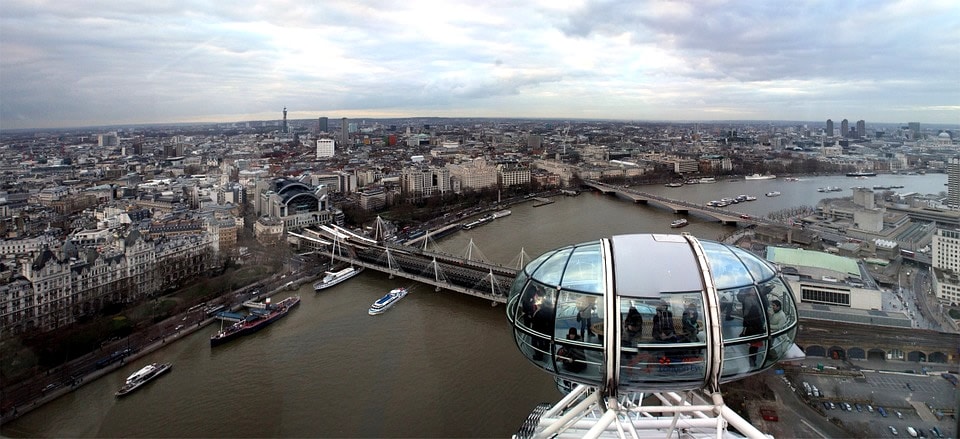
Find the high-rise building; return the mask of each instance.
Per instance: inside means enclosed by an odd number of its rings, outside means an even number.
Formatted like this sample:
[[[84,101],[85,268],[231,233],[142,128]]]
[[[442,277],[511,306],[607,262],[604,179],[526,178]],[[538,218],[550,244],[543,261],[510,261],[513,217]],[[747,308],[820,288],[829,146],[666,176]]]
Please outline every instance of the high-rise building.
[[[282,133],[286,133],[288,132],[287,113],[287,109],[288,108],[284,107],[283,110]]]
[[[322,138],[317,140],[316,153],[317,158],[333,157],[335,153],[335,140],[326,138]]]
[[[349,142],[348,119],[344,117],[341,121],[341,127],[340,125],[341,132],[341,136],[340,143],[345,146],[349,144]]]
[[[955,209],[960,209],[960,157],[950,158],[947,164],[947,168],[948,180],[947,184],[948,188],[947,204]]]
[[[325,133],[329,132],[329,121],[328,117],[320,117],[318,120],[318,132]]]
[[[841,122],[841,137],[845,138],[849,137],[849,123],[847,119],[843,119]]]
[[[98,135],[98,145],[101,147],[105,147],[118,146],[119,138],[116,132],[101,134]]]
[[[834,123],[831,119],[827,119],[826,124],[826,136],[830,137],[834,136]]]
[[[863,120],[859,120],[856,124],[856,129],[857,137],[860,138],[865,138],[866,136],[865,125],[865,121]]]
[[[933,270],[932,288],[935,295],[941,302],[955,304],[960,302],[960,286],[955,275],[950,275],[960,270],[960,230],[938,228],[932,238],[931,247],[931,258]]]
[[[921,135],[920,128],[920,123],[918,122],[909,122],[908,126],[911,132],[911,139],[915,140],[920,139]]]

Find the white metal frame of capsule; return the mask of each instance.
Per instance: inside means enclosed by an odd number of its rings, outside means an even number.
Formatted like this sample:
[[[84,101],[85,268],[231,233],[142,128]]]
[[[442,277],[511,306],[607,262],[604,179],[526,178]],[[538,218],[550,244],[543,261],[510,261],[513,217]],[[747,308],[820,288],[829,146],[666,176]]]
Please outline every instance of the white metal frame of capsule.
[[[728,382],[769,369],[779,360],[803,356],[792,342],[796,333],[795,297],[783,281],[777,268],[757,257],[718,243],[711,243],[712,259],[701,242],[691,235],[685,233],[678,235],[648,235],[631,241],[631,236],[599,240],[599,262],[603,267],[601,294],[592,296],[603,299],[602,362],[598,377],[573,376],[560,370],[556,357],[533,361],[572,389],[562,401],[550,407],[542,406],[532,414],[516,437],[664,437],[678,431],[696,437],[767,437],[724,404],[719,388],[721,382]],[[683,250],[679,247],[666,248],[660,243],[677,244],[686,243],[689,252],[681,268],[698,271],[702,301],[704,336],[698,343],[639,344],[637,353],[686,347],[702,350],[702,382],[695,384],[688,376],[680,380],[690,387],[682,389],[667,381],[665,389],[651,389],[656,383],[621,382],[621,360],[625,351],[621,349],[621,316],[625,307],[620,294],[626,294],[626,300],[657,300],[649,295],[634,296],[618,289],[616,284],[625,280],[615,278],[614,245],[624,245],[650,242],[661,255]],[[794,314],[788,326],[774,330],[764,313],[764,335],[747,336],[724,334],[723,310],[711,263],[720,264],[718,252],[729,251],[729,257],[740,262],[745,274],[736,282],[725,279],[721,286],[728,295],[735,289],[752,288],[761,301],[770,291],[762,292],[760,287],[776,284],[786,289],[776,297],[789,302]],[[549,355],[559,346],[570,343],[557,338],[560,300],[564,293],[571,294],[570,286],[564,292],[565,265],[555,285],[545,285],[536,277],[538,270],[565,248],[543,254],[547,258],[519,275],[507,306],[508,318],[514,325],[518,346],[530,359],[531,345],[523,346],[524,338],[537,335],[521,325],[519,317],[529,283],[536,281],[539,285],[554,289],[554,333],[541,342],[550,342]],[[749,363],[749,368],[724,371],[726,353],[742,350],[755,343],[762,343],[763,354],[736,355],[729,361]],[[689,277],[684,277],[684,286],[674,298],[685,298],[692,284]],[[620,250],[620,261],[643,253],[636,249]],[[596,244],[587,243],[571,247],[565,257],[572,261],[578,248]],[[644,396],[654,398],[660,404],[643,406]],[[620,277],[636,281],[638,276],[631,272]],[[739,434],[726,430],[731,425]],[[653,265],[665,261],[650,261]]]

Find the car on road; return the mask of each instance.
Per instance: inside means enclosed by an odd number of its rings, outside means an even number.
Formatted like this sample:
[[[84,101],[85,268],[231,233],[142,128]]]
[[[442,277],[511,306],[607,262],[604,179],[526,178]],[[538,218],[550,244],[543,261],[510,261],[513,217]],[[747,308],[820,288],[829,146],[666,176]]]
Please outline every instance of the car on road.
[[[863,408],[860,403],[855,403],[854,406],[857,412],[862,412]]]
[[[893,436],[898,436],[898,432],[896,428],[893,426],[888,426],[888,428],[890,432]]]

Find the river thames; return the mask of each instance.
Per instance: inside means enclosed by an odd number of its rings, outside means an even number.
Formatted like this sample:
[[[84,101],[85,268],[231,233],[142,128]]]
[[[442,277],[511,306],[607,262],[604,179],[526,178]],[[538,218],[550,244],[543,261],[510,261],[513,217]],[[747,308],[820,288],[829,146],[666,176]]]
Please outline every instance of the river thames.
[[[356,278],[317,294],[306,284],[299,291],[304,301],[289,316],[263,331],[211,349],[208,338],[219,329],[212,325],[84,386],[2,427],[3,436],[15,437],[510,437],[539,402],[555,402],[561,397],[550,376],[531,365],[514,346],[502,306],[493,306],[487,301],[445,291],[368,270]],[[555,197],[556,203],[534,208],[530,202],[511,207],[513,214],[472,230],[457,232],[437,244],[440,251],[464,257],[473,240],[473,255],[501,265],[516,265],[522,248],[528,261],[545,251],[562,246],[627,233],[674,233],[668,224],[677,217],[669,211],[589,192],[577,197]],[[841,176],[808,178],[793,182],[778,180],[724,182],[669,188],[659,185],[635,189],[699,203],[746,193],[759,199],[729,207],[734,210],[756,216],[799,205],[814,206],[820,198],[850,196],[850,186],[902,185],[900,192],[938,193],[945,190],[946,174],[908,176],[881,176],[860,180]],[[113,397],[127,375],[152,361],[173,362],[173,371],[124,399]],[[369,305],[391,288],[406,286],[413,291],[383,316],[367,316]],[[736,229],[691,216],[690,225],[682,230],[703,239],[714,240]],[[844,192],[820,193],[817,187],[840,186]],[[783,193],[778,197],[764,197],[771,190]]]

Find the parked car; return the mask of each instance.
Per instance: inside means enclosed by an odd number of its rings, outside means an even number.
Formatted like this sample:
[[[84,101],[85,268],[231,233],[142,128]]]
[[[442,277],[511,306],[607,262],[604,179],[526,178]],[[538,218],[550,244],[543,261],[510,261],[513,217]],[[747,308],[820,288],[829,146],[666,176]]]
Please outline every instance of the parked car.
[[[888,416],[886,411],[882,406],[878,406],[877,408],[877,412],[883,417],[887,417]]]
[[[890,432],[893,436],[898,436],[898,432],[896,428],[893,426],[888,426],[888,428]]]
[[[859,403],[855,403],[854,405],[856,410],[859,412],[862,412],[863,408]]]

